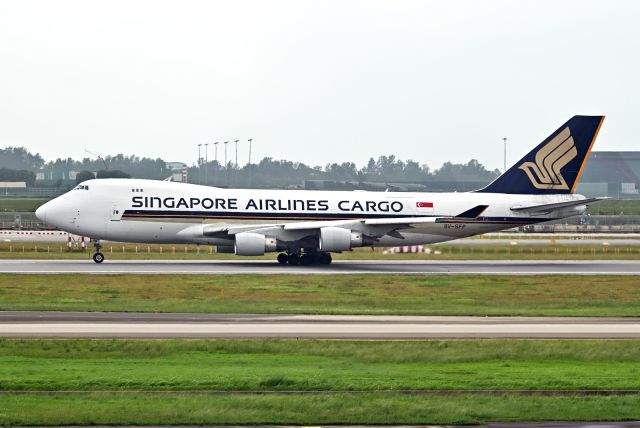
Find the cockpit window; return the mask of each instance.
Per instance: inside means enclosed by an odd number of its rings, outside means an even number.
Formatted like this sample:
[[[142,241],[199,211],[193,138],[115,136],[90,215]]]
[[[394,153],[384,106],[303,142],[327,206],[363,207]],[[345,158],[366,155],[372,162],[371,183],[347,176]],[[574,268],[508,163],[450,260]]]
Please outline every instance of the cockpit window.
[[[89,190],[89,186],[87,185],[79,185],[75,187],[74,190]]]

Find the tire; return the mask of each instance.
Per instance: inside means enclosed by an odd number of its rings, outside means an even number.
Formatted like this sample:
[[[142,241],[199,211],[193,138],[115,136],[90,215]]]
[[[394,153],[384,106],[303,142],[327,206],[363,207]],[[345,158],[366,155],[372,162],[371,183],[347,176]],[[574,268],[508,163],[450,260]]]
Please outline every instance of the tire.
[[[290,254],[288,258],[288,263],[291,265],[296,265],[300,264],[301,258],[296,254]]]
[[[104,256],[102,253],[98,252],[96,252],[95,254],[94,252],[93,258],[92,256],[94,262],[97,263],[102,263],[104,260]]]
[[[282,253],[277,256],[277,260],[279,264],[286,264],[288,261],[289,257],[284,253]]]
[[[328,265],[332,263],[332,257],[330,253],[323,253],[320,257],[320,263],[324,265]]]

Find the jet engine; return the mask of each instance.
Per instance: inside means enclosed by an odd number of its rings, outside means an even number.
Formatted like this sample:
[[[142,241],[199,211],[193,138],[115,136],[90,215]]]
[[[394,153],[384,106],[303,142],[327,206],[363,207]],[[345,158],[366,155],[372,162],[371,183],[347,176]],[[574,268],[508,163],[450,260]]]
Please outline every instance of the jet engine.
[[[273,237],[269,237],[261,234],[248,232],[243,232],[235,235],[235,243],[234,247],[236,255],[249,256],[257,256],[262,255],[266,252],[273,252],[277,250],[277,240]]]
[[[362,232],[357,232],[347,229],[335,227],[325,227],[320,229],[319,248],[321,251],[334,252],[346,251],[354,247],[359,247],[363,246],[364,241]]]

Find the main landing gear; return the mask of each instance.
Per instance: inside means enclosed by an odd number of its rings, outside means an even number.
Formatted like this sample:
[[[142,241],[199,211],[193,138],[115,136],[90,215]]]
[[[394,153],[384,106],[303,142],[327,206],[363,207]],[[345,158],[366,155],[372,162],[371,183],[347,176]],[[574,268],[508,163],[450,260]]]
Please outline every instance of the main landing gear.
[[[102,263],[104,260],[104,254],[101,252],[102,246],[99,241],[93,241],[94,247],[94,251],[95,251],[92,257],[93,261],[97,263]]]
[[[320,264],[327,265],[331,264],[332,260],[331,254],[327,252],[313,252],[305,253],[301,254],[297,252],[291,252],[289,253],[281,253],[277,256],[277,260],[279,264],[301,265],[305,265]]]

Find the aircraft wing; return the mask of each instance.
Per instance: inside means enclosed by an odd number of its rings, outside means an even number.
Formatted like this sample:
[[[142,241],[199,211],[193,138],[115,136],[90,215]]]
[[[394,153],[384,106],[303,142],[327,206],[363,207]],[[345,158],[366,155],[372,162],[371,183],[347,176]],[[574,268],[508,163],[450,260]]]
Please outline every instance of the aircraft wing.
[[[477,218],[489,206],[485,205],[480,205],[455,216],[422,216],[397,218],[389,217],[362,219],[328,220],[265,224],[244,224],[240,225],[232,224],[209,224],[190,226],[177,234],[184,237],[215,237],[232,239],[234,235],[245,232],[249,232],[268,235],[273,235],[290,240],[296,240],[318,235],[320,230],[325,227],[335,227],[359,231],[372,238],[376,239],[386,235],[402,238],[398,230],[419,229],[424,233],[429,233],[432,228],[434,233],[442,232],[438,224],[443,221],[454,219],[458,221]]]
[[[413,224],[431,223],[435,222],[436,217],[408,217],[404,218],[380,218],[355,220],[333,221],[304,222],[300,223],[291,223],[284,225],[284,230],[300,230],[319,229],[323,227],[350,227],[358,225],[388,225],[409,226]]]
[[[476,218],[484,212],[488,207],[488,205],[479,205],[473,208],[455,216],[435,216],[425,217],[421,216],[397,218],[390,217],[356,220],[328,221],[293,223],[289,223],[284,226],[285,230],[318,229],[324,227],[349,227],[354,225],[375,226],[397,226],[398,228],[407,227],[412,227],[425,224],[436,223],[445,219],[471,219]]]
[[[234,235],[245,232],[250,232],[268,235],[285,236],[292,240],[302,239],[307,236],[317,235],[322,227],[335,227],[356,230],[360,231],[374,238],[378,238],[388,234],[392,236],[397,236],[396,230],[403,229],[409,229],[431,224],[435,225],[438,220],[446,217],[409,217],[407,218],[385,218],[327,221],[314,221],[290,223],[282,223],[250,225],[195,225],[178,232],[178,235],[187,238],[215,237],[233,239]]]
[[[205,226],[205,235],[223,232],[230,235],[250,231],[258,233],[268,232],[280,229],[287,232],[307,232],[312,235],[324,227],[335,227],[358,230],[370,236],[379,237],[388,234],[394,235],[395,230],[419,228],[423,229],[440,222],[444,220],[453,219],[459,220],[476,218],[486,210],[487,205],[480,205],[455,216],[434,216],[428,217],[422,216],[397,218],[393,217],[388,217],[364,219],[333,220],[321,221],[309,221],[292,223],[260,225],[252,226],[248,225],[232,226],[225,228],[213,228],[209,229]]]
[[[427,224],[435,224],[438,218],[436,217],[407,217],[405,218],[381,218],[341,221],[311,222],[307,222],[296,224],[288,224],[284,226],[284,229],[289,231],[304,230],[317,234],[322,227],[339,227],[359,231],[373,238],[379,238],[386,235],[401,237],[396,230],[411,229]]]
[[[231,235],[249,231],[254,233],[275,234],[279,235],[283,233],[290,236],[294,239],[308,236],[317,235],[322,228],[327,227],[335,227],[361,231],[369,236],[378,238],[385,235],[390,234],[394,236],[393,232],[399,229],[408,229],[418,227],[425,224],[435,224],[439,217],[409,217],[407,218],[387,218],[344,220],[314,221],[290,223],[261,225],[250,226],[250,225],[233,226],[229,227],[224,231],[217,229],[213,229],[205,230],[205,234],[211,237],[213,233],[218,234],[222,232]]]
[[[582,205],[586,205],[604,200],[610,198],[603,197],[598,198],[587,198],[580,200],[556,203],[534,205],[524,206],[516,206],[511,208],[511,211],[517,212],[540,213],[545,213],[566,208],[574,207]]]

